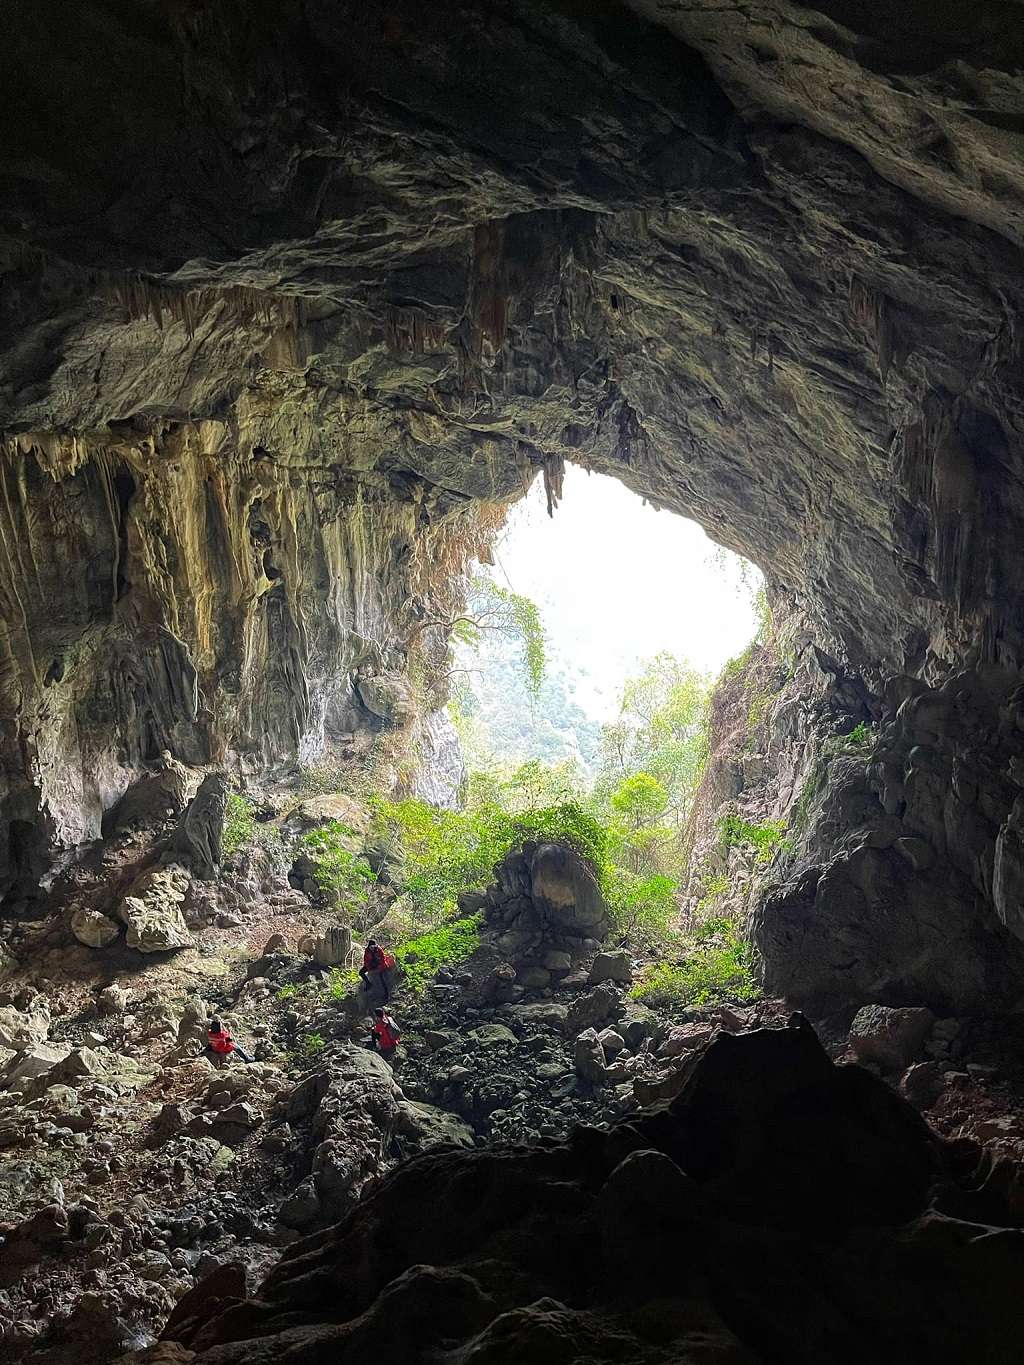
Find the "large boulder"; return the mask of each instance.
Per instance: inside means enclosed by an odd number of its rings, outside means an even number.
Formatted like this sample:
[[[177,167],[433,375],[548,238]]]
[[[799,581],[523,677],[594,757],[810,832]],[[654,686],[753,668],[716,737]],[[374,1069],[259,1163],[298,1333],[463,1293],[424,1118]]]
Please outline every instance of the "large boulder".
[[[612,952],[601,952],[594,958],[588,977],[588,984],[594,986],[610,980],[625,985],[632,981],[632,963],[628,953],[622,950]]]
[[[0,1047],[22,1050],[43,1042],[49,1033],[51,1018],[49,1007],[40,996],[25,1010],[19,1010],[12,1005],[0,1006]]]
[[[179,866],[171,865],[151,869],[141,874],[117,907],[118,916],[127,928],[126,942],[128,946],[144,953],[166,951],[190,946],[191,939],[181,911],[190,883],[189,873]]]
[[[401,1136],[409,1139],[417,1151],[425,1151],[432,1147],[445,1146],[471,1148],[475,1146],[475,1135],[473,1129],[456,1115],[425,1103],[403,1100],[398,1103],[398,1111],[395,1118],[395,1131]]]
[[[935,1017],[929,1009],[916,1007],[896,1008],[870,1004],[859,1010],[852,1023],[849,1035],[849,1046],[858,1061],[876,1064],[885,1071],[894,1072],[901,1071],[920,1059],[924,1044],[935,1022]]]
[[[20,1089],[23,1082],[34,1080],[49,1073],[69,1056],[71,1049],[69,1045],[40,1042],[32,1045],[14,1054],[0,1080],[0,1088]]]
[[[588,1028],[599,1029],[610,1023],[614,1023],[626,1012],[620,995],[612,983],[606,982],[575,999],[569,1007],[565,1023],[566,1035],[574,1037]]]
[[[553,972],[563,976],[575,962],[595,951],[612,926],[612,918],[591,864],[569,844],[528,842],[495,867],[496,882],[486,892],[486,915],[498,949],[518,971],[518,985],[541,990],[550,984]]]
[[[591,865],[571,846],[559,842],[524,846],[523,855],[529,869],[532,901],[535,907],[543,911],[556,929],[581,937],[602,939],[612,928],[611,915]]]
[[[145,773],[130,785],[104,821],[104,834],[127,829],[157,825],[180,815],[194,796],[200,780],[200,773],[175,760],[168,751],[161,755],[159,769]]]
[[[80,906],[74,909],[71,915],[70,926],[76,939],[86,946],[98,949],[106,947],[116,940],[120,932],[120,926],[113,920],[99,911],[90,907]]]
[[[382,673],[374,676],[365,676],[359,679],[356,686],[359,698],[368,711],[392,725],[401,726],[413,719],[417,712],[416,698],[407,677],[396,673]]]
[[[343,836],[340,843],[351,851],[361,851],[362,841],[357,836],[368,834],[374,818],[368,807],[345,793],[334,793],[304,799],[289,811],[283,822],[283,830],[290,836],[297,837],[323,825],[337,823],[353,831],[353,837],[350,841]]]
[[[326,967],[342,966],[349,967],[353,965],[353,948],[351,927],[343,924],[335,924],[327,927],[323,934],[316,938],[313,947],[313,958],[318,965]]]

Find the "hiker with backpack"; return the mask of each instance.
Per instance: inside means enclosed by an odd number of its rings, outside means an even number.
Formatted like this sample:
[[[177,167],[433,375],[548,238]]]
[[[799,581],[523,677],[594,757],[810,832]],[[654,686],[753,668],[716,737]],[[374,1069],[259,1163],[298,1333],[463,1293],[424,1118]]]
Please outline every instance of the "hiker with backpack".
[[[376,1049],[385,1061],[393,1063],[397,1052],[400,1036],[396,1022],[383,1005],[376,1009],[369,1042],[370,1049]]]
[[[208,1050],[214,1055],[217,1065],[223,1065],[234,1052],[247,1064],[251,1063],[255,1060],[250,1056],[235,1042],[230,1033],[218,1018],[214,1018],[209,1021],[207,1033],[207,1042]]]
[[[367,943],[363,957],[363,964],[358,973],[364,984],[365,989],[370,993],[373,989],[373,984],[370,979],[371,974],[375,976],[386,1004],[390,999],[390,974],[396,964],[395,957],[371,938]]]

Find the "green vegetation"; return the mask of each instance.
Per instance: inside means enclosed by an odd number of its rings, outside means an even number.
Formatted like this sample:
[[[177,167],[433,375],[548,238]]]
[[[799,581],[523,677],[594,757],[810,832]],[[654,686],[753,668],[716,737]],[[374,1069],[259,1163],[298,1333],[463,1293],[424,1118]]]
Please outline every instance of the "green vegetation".
[[[253,805],[237,792],[230,792],[227,798],[226,814],[222,838],[222,848],[224,855],[230,857],[244,846],[252,842],[255,835],[256,824]]]
[[[454,966],[468,958],[479,946],[482,911],[473,915],[444,924],[429,932],[407,941],[395,948],[395,956],[403,973],[404,984],[416,995],[421,995],[428,982],[442,966]]]
[[[626,869],[612,866],[609,870],[605,889],[609,906],[620,933],[663,940],[671,936],[679,909],[675,883],[672,878],[661,874],[639,876]]]
[[[659,784],[664,794],[664,807],[653,815],[678,833],[685,821],[706,749],[705,723],[711,680],[666,651],[646,662],[642,673],[624,684],[618,719],[603,728],[600,769],[594,784],[593,800],[598,813],[613,814],[613,793],[620,792],[624,780],[641,775]],[[653,799],[653,788],[648,788],[648,799]]]
[[[350,990],[359,980],[358,971],[353,968],[336,967],[330,969],[327,990],[332,999],[340,1000],[347,996]]]
[[[703,894],[698,901],[697,906],[698,914],[703,918],[714,904],[728,892],[730,884],[728,877],[724,874],[719,874],[705,881]]]
[[[278,989],[276,993],[276,998],[281,1001],[286,1001],[297,997],[301,994],[299,985],[289,984]]]
[[[297,1039],[295,1045],[288,1051],[288,1058],[292,1065],[298,1067],[313,1066],[320,1058],[326,1045],[326,1039],[318,1032],[309,1032]]]
[[[545,637],[538,608],[532,600],[500,585],[490,575],[480,574],[474,578],[468,606],[469,614],[453,623],[453,634],[458,643],[475,649],[480,645],[482,631],[497,632],[506,639],[516,641],[521,649],[520,665],[531,700],[537,701],[545,677],[546,653]]]
[[[230,792],[227,799],[225,821],[222,836],[222,851],[224,856],[229,858],[246,848],[257,846],[261,847],[278,861],[284,854],[284,845],[278,827],[257,821],[254,804],[238,792]]]
[[[759,824],[750,823],[735,814],[729,814],[719,822],[720,844],[723,852],[732,846],[752,845],[755,850],[758,863],[769,861],[776,849],[792,850],[792,841],[785,837],[786,823],[781,820],[769,820]]]
[[[511,814],[490,803],[464,812],[441,810],[415,798],[393,803],[379,798],[372,803],[377,816],[379,837],[393,847],[395,862],[404,868],[400,887],[424,927],[455,917],[459,892],[485,887],[492,877],[494,866],[512,850],[529,840],[567,842],[594,863],[600,877],[606,858],[606,834],[598,822],[576,802]]]
[[[723,920],[715,925],[714,936],[698,946],[697,950],[682,963],[660,962],[631,991],[632,997],[647,1004],[665,1007],[681,1007],[702,1005],[719,1001],[750,1001],[758,998],[760,991],[753,977],[750,949],[738,939],[732,925]]]
[[[353,852],[349,846],[355,838],[352,830],[338,821],[333,821],[306,833],[299,842],[313,862],[313,876],[322,891],[334,900],[360,905],[368,900],[371,887],[376,879],[364,856]]]

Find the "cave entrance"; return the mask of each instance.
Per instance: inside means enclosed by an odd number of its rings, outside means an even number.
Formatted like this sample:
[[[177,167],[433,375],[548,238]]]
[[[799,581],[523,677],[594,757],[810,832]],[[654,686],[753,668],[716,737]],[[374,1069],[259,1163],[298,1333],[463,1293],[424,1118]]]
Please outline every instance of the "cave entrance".
[[[466,761],[463,797],[468,812],[495,803],[514,814],[576,802],[605,829],[622,882],[660,898],[663,919],[680,911],[690,883],[688,823],[704,764],[710,698],[714,682],[745,653],[768,619],[760,574],[752,565],[714,544],[696,523],[650,506],[617,480],[568,466],[560,506],[550,518],[540,481],[513,512],[488,564],[473,577],[468,629],[456,652],[451,709]]]

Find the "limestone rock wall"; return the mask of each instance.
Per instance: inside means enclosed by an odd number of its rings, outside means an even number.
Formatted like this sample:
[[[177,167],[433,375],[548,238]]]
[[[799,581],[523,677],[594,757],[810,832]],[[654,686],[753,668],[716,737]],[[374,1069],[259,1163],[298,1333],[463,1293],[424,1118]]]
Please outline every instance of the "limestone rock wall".
[[[2,783],[0,787],[0,863],[28,890],[47,844],[66,847],[99,835],[103,813],[114,805],[140,767],[168,751],[189,765],[229,764],[261,769],[318,755],[327,737],[342,745],[389,726],[404,726],[445,699],[434,690],[445,651],[444,633],[435,624],[459,602],[461,564],[483,535],[472,514],[433,524],[422,500],[395,497],[385,483],[307,466],[293,444],[283,460],[223,423],[205,422],[110,440],[75,468],[48,469],[40,451],[10,454],[0,464],[4,496],[0,504],[0,594],[5,610],[0,683]],[[381,715],[384,678],[404,692],[407,706],[399,714]]]

